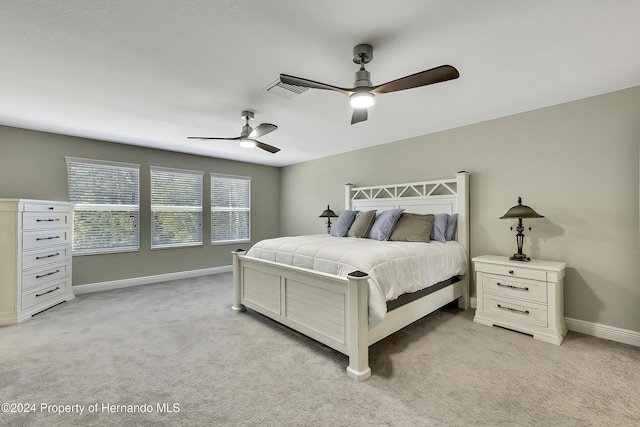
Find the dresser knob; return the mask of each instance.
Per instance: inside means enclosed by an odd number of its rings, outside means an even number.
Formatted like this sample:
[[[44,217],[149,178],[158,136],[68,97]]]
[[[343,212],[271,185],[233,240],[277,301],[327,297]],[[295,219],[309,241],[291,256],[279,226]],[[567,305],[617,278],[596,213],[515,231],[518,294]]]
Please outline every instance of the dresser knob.
[[[508,273],[513,275],[514,273],[514,271],[513,270],[509,270]]]

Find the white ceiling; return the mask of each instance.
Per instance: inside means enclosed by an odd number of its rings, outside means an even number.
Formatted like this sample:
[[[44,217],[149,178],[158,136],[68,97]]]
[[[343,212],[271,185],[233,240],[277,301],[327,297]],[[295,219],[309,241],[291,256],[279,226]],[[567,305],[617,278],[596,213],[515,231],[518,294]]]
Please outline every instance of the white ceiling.
[[[31,129],[276,166],[282,166],[610,92],[640,84],[640,0],[535,0],[458,0],[326,0],[320,1],[280,0],[3,0],[0,10],[0,124]],[[374,45],[374,59],[367,67],[374,85],[445,64],[454,65],[462,75],[457,80],[377,97],[366,122],[350,125],[349,99],[338,93],[312,89],[291,100],[264,91],[282,73],[351,88],[357,67],[352,61],[353,46],[362,43]],[[239,136],[243,124],[241,110],[255,111],[254,127],[264,121],[280,127],[260,140],[283,149],[277,154],[239,147],[236,142],[186,140],[186,136]]]

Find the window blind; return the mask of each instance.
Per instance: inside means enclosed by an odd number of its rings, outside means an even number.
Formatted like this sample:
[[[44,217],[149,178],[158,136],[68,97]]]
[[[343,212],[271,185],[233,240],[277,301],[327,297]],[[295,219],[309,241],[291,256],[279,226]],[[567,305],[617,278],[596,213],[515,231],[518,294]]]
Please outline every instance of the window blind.
[[[250,205],[251,195],[251,178],[225,175],[211,174],[211,244],[220,244],[249,242],[251,237],[250,219],[251,215]]]
[[[202,245],[202,205],[203,183],[203,172],[151,167],[151,199],[152,221],[152,249],[182,246]]]
[[[68,169],[68,185],[69,201],[75,203],[74,216],[73,254],[77,255],[139,250],[139,169],[141,165],[66,157]]]

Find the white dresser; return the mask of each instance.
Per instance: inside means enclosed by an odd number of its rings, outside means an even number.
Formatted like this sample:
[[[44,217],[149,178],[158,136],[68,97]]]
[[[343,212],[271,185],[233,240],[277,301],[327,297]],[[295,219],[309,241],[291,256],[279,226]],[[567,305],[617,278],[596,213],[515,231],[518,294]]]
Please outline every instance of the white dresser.
[[[474,322],[490,326],[496,325],[526,333],[537,339],[555,344],[560,344],[567,332],[564,319],[563,281],[566,263],[531,259],[531,262],[511,261],[507,257],[487,255],[473,258],[476,280],[477,306]]]
[[[0,325],[8,325],[17,323],[29,318],[33,315],[57,304],[74,298],[71,281],[72,265],[72,232],[73,204],[65,202],[21,199],[0,199]]]

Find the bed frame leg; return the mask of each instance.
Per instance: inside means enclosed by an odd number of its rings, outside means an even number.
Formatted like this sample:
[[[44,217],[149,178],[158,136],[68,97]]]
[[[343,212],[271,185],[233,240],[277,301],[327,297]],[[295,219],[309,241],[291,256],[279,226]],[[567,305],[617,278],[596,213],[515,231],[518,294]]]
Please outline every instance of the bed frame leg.
[[[233,310],[237,312],[245,312],[245,307],[241,303],[241,278],[240,257],[244,255],[245,251],[241,249],[236,249],[238,250],[232,251],[233,259],[233,271],[234,299],[234,304],[232,307]]]
[[[466,310],[470,308],[470,296],[469,285],[470,287],[469,278],[469,273],[462,279],[462,296],[458,298],[458,308]]]
[[[359,381],[363,381],[371,375],[371,371],[368,363],[368,275],[360,271],[356,271],[351,273],[347,276],[349,280],[348,289],[348,297],[349,323],[348,327],[349,335],[349,365],[347,369],[348,376]]]

